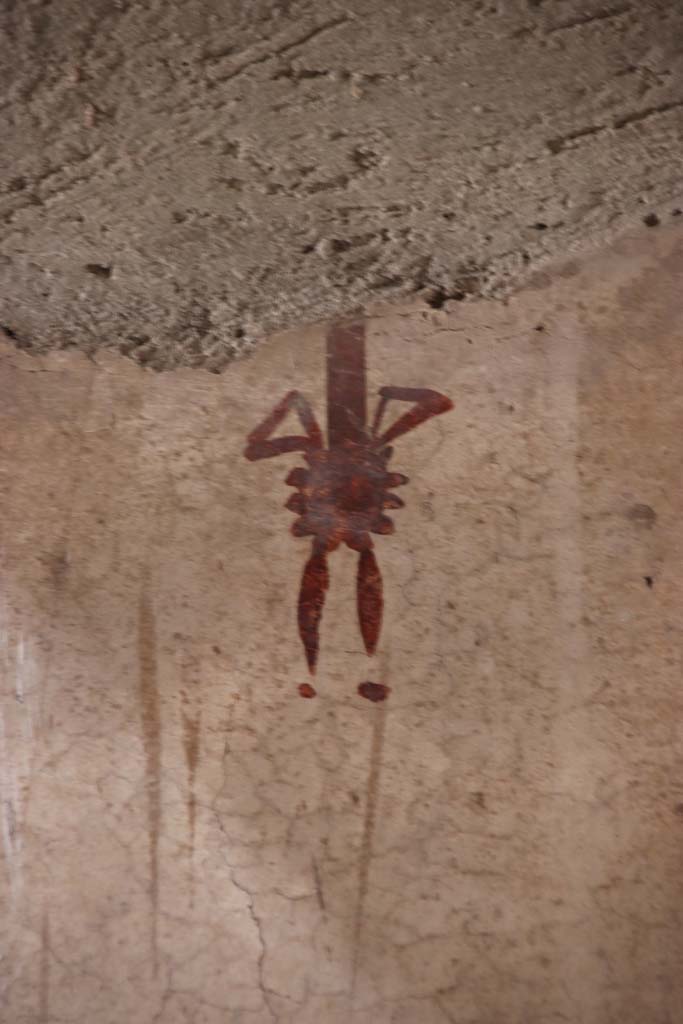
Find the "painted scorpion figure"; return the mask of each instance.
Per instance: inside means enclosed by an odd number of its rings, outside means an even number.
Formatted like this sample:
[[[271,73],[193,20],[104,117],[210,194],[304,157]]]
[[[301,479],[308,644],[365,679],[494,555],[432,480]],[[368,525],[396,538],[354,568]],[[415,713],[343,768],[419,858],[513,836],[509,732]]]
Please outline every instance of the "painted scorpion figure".
[[[298,516],[291,528],[296,537],[312,537],[312,552],[304,568],[298,603],[298,626],[310,673],[315,673],[319,647],[319,628],[329,577],[327,556],[343,543],[359,553],[357,580],[357,606],[360,629],[367,654],[373,655],[380,635],[383,603],[381,574],[373,549],[371,534],[393,534],[394,524],[384,511],[402,507],[404,503],[391,489],[408,483],[407,476],[387,469],[393,450],[389,443],[427,420],[453,408],[450,399],[432,389],[382,386],[371,427],[368,423],[366,397],[365,326],[362,321],[332,324],[327,337],[327,445],[309,402],[297,391],[290,391],[249,435],[245,455],[250,461],[301,451],[308,466],[293,468],[285,482],[296,489],[285,505]],[[298,415],[304,434],[279,437],[271,436],[291,410]],[[394,400],[414,403],[390,426],[382,431],[382,423],[388,403]]]

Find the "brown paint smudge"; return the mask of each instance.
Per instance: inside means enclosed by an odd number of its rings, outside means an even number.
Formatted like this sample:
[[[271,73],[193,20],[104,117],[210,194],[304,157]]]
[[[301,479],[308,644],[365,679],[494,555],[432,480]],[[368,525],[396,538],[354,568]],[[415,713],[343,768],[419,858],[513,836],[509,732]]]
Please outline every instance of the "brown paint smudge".
[[[308,683],[303,683],[298,686],[298,691],[301,697],[308,699],[312,699],[316,696],[317,692],[313,686]]]
[[[42,1024],[49,1024],[49,967],[50,933],[49,913],[47,907],[44,907],[43,912],[41,932],[41,948],[39,994],[39,1019]]]
[[[312,868],[315,885],[317,899],[320,910],[325,914],[326,907],[324,898],[320,873],[316,859],[312,857]]]
[[[69,560],[66,545],[62,545],[59,550],[48,556],[48,570],[51,582],[56,591],[61,590],[65,582],[69,567]]]
[[[150,593],[151,585],[149,571],[143,577],[140,594],[138,612],[138,650],[140,710],[146,766],[146,784],[148,803],[149,862],[150,880],[149,888],[152,912],[151,929],[151,940],[155,976],[158,971],[158,914],[159,892],[159,840],[161,823],[161,723],[158,678],[157,644],[155,615]]]

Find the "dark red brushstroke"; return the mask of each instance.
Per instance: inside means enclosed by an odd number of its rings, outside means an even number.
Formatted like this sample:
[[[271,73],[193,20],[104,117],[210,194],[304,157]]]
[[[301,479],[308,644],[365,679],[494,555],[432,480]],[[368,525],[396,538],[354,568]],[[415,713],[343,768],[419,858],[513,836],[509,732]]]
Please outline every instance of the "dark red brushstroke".
[[[358,566],[357,585],[357,602],[359,623],[366,651],[370,655],[374,654],[380,631],[383,607],[382,580],[379,568],[374,553],[370,548],[361,552]]]
[[[359,684],[358,689],[359,695],[373,702],[381,702],[388,698],[391,688],[383,684],[370,681],[366,681]]]
[[[350,441],[362,445],[366,440],[367,403],[366,398],[365,331],[363,322],[359,321],[351,324],[340,324],[330,330],[327,337],[327,418],[328,444],[330,449],[341,446]]]
[[[324,447],[322,433],[309,403],[298,391],[290,391],[249,435],[245,456],[252,461],[300,450],[309,468],[295,467],[285,481],[296,489],[285,505],[298,516],[291,528],[295,536],[313,538],[313,551],[303,571],[298,608],[298,625],[310,673],[314,674],[318,656],[320,623],[329,578],[327,555],[343,544],[358,552],[357,604],[360,629],[367,654],[374,654],[380,634],[383,608],[382,579],[370,534],[386,535],[394,532],[394,523],[383,511],[403,507],[403,501],[389,489],[408,483],[407,476],[387,470],[392,451],[388,443],[427,420],[452,408],[451,399],[427,388],[382,387],[372,426],[368,428],[364,321],[333,324],[327,334],[327,413],[328,447]],[[381,434],[381,423],[388,404],[392,400],[412,402],[412,407]],[[296,412],[305,433],[275,438],[271,436],[290,411]],[[367,697],[376,701],[385,697]],[[382,686],[368,683],[361,686]]]
[[[299,693],[302,698],[311,699],[317,695],[317,691],[315,689],[311,684],[307,683],[303,683],[299,685],[298,690]]]
[[[317,659],[318,649],[319,623],[321,618],[325,592],[329,585],[329,576],[325,551],[314,551],[305,566],[299,595],[298,614],[299,632],[305,649],[309,670],[313,673]]]

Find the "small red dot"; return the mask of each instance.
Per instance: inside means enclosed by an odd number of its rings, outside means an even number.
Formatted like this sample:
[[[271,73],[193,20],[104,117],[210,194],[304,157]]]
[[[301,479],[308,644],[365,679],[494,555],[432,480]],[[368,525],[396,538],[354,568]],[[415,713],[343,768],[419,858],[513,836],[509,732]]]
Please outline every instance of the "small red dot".
[[[308,683],[303,683],[299,685],[298,690],[301,697],[309,699],[315,697],[317,693],[314,687]]]
[[[366,681],[359,684],[358,689],[359,695],[373,702],[380,702],[386,700],[390,692],[390,688],[383,684],[370,681]]]

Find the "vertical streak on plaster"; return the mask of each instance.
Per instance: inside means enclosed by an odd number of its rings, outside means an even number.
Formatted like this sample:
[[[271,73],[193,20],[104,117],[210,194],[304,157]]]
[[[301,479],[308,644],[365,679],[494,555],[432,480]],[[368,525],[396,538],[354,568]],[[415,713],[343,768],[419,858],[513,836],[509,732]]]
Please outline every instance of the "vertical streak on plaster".
[[[386,723],[386,705],[382,703],[375,705],[368,778],[366,803],[358,871],[358,889],[354,922],[353,947],[352,981],[351,989],[353,998],[355,992],[361,945],[364,914],[375,827]]]
[[[43,910],[41,933],[41,947],[39,993],[40,1002],[39,1009],[39,1018],[40,1024],[49,1024],[49,963],[50,931],[49,912],[46,905]]]
[[[200,729],[201,711],[200,707],[192,708],[190,695],[185,691],[182,698],[184,706],[181,711],[183,728],[183,742],[187,771],[187,782],[188,794],[187,799],[189,831],[190,835],[190,860],[192,865],[194,858],[196,815],[196,799],[195,782],[200,750]]]
[[[555,614],[553,625],[553,672],[557,693],[558,711],[574,705],[581,694],[588,692],[586,645],[583,623],[583,553],[581,533],[581,485],[577,461],[580,438],[580,374],[584,339],[579,323],[569,320],[565,330],[554,333],[549,348],[547,420],[556,451],[551,489],[551,513],[555,536],[554,552]],[[577,779],[591,777],[587,761],[589,737],[573,728],[564,714],[555,718],[554,751],[557,790],[571,795],[576,789]],[[587,892],[583,858],[574,843],[575,832],[569,820],[558,841],[556,863],[552,870],[560,875],[569,903],[584,908]],[[581,1002],[582,1019],[593,1022],[599,1003],[599,994],[591,983],[593,976],[576,936],[572,934],[565,951],[572,978],[578,972],[582,979]]]
[[[18,906],[23,888],[23,819],[36,750],[31,708],[38,675],[35,663],[21,629],[11,621],[8,608],[0,607],[0,797],[0,812],[3,850],[9,884],[10,907],[14,911]]]
[[[585,646],[582,624],[583,590],[583,555],[581,541],[581,506],[580,481],[577,465],[577,453],[579,442],[579,374],[583,339],[578,325],[572,325],[573,329],[565,334],[558,332],[551,343],[548,412],[557,452],[556,468],[554,475],[554,523],[557,533],[554,555],[557,618],[556,641],[557,670],[561,679],[570,674],[575,679],[579,678],[584,666]]]
[[[161,725],[159,699],[156,626],[154,610],[151,597],[151,584],[149,571],[145,570],[141,585],[138,614],[138,640],[139,692],[141,719],[146,766],[146,784],[148,804],[148,817],[151,918],[151,943],[155,976],[158,970],[158,911],[159,889],[159,839],[161,823]]]
[[[0,707],[0,791],[2,834],[4,855],[3,859],[7,871],[11,905],[14,910],[21,887],[22,878],[21,863],[21,840],[17,823],[17,808],[19,801],[19,790],[12,753],[6,735],[7,729],[4,716]]]

